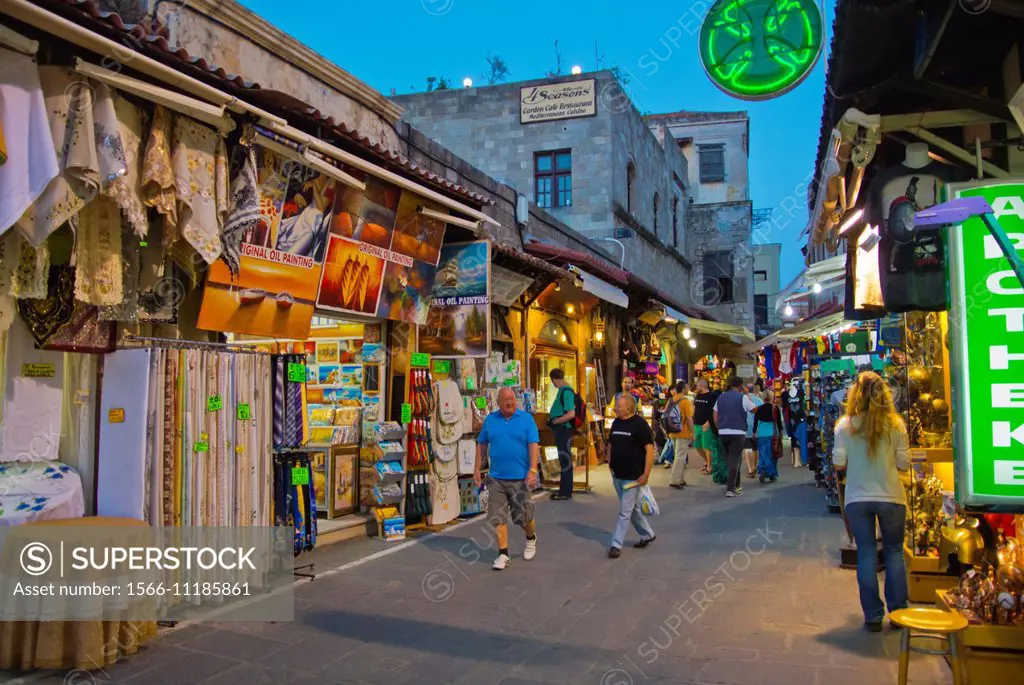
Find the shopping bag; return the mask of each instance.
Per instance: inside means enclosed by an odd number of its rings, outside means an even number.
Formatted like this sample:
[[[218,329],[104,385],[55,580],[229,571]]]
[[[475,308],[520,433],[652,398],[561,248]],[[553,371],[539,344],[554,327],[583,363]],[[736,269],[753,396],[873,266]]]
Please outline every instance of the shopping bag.
[[[644,515],[651,516],[655,516],[659,515],[660,511],[652,490],[648,485],[643,485],[638,495],[640,499],[641,509]]]

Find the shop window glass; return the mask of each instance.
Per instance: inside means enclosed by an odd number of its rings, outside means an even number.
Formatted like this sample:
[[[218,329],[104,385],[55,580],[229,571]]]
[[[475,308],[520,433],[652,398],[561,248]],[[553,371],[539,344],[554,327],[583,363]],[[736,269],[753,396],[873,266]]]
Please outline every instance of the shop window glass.
[[[562,369],[565,375],[565,380],[574,390],[578,389],[575,362],[575,357],[542,354],[533,358],[531,363],[537,370],[537,383],[538,411],[548,412],[556,397],[556,391],[550,380],[550,372],[556,368]]]
[[[563,346],[572,346],[573,342],[566,329],[560,322],[555,319],[550,319],[542,328],[538,336],[541,341]]]

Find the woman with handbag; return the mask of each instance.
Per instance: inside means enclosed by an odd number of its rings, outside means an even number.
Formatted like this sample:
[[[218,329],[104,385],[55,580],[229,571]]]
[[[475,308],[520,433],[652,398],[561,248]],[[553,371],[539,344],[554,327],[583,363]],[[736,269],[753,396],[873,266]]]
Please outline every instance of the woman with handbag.
[[[762,396],[764,403],[758,407],[754,414],[754,433],[757,442],[758,458],[757,470],[760,483],[764,483],[766,479],[772,482],[776,482],[778,474],[775,451],[776,441],[778,441],[779,454],[781,457],[781,434],[782,428],[781,413],[774,401],[774,394],[770,391],[765,391]]]

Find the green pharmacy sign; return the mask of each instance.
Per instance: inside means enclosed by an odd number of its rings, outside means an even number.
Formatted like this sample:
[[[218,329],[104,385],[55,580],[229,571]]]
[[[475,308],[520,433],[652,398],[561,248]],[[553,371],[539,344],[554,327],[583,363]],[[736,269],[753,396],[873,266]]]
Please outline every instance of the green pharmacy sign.
[[[1024,512],[1024,290],[1003,251],[981,216],[974,216],[948,230],[950,300],[949,329],[954,388],[956,484],[958,501],[968,506],[993,507]],[[1024,253],[1024,179],[951,185],[947,187],[949,199],[982,197],[990,204],[995,218],[1018,253]]]
[[[704,18],[699,35],[699,53],[704,68],[712,82],[727,94],[746,100],[766,100],[782,95],[799,85],[811,71],[819,59],[823,44],[823,17],[816,0],[717,0]]]

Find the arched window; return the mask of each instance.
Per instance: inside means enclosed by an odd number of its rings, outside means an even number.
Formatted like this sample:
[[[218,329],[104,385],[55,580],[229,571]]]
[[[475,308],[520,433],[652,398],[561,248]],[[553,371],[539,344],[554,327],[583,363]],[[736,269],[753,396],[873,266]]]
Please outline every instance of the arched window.
[[[634,163],[630,161],[627,166],[626,174],[627,172],[626,187],[627,192],[626,203],[626,208],[628,212],[632,213],[633,209],[633,188],[635,179],[636,171]]]
[[[572,346],[573,342],[569,336],[568,332],[561,322],[553,318],[547,321],[542,328],[538,336],[541,341],[563,346]]]
[[[656,192],[653,197],[653,228],[655,235],[657,235],[658,227],[658,223],[659,207],[660,201],[659,194]]]

